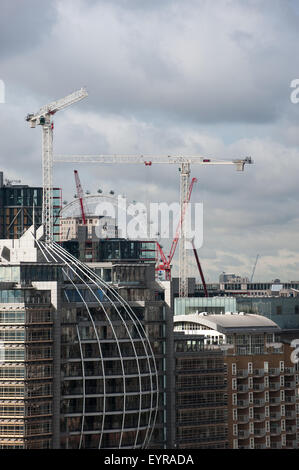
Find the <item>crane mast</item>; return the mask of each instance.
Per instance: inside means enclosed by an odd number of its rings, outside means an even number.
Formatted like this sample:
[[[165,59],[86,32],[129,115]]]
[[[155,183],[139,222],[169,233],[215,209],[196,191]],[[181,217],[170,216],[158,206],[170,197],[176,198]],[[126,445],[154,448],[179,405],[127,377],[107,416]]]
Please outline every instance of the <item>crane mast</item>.
[[[187,197],[184,202],[180,216],[180,219],[178,223],[173,241],[170,250],[168,257],[166,258],[162,248],[157,241],[157,247],[162,261],[162,265],[158,266],[157,270],[164,270],[166,275],[166,280],[171,280],[171,263],[176,250],[177,245],[179,240],[186,212],[191,196],[194,184],[197,182],[197,178],[192,178],[188,191]]]
[[[182,163],[180,170],[181,171],[180,178],[180,196],[181,218],[181,237],[179,247],[179,297],[188,297],[188,264],[187,260],[186,239],[186,220],[184,211],[188,210],[188,205],[185,206],[185,201],[187,201],[190,175],[190,163]]]
[[[82,186],[79,177],[78,171],[76,170],[74,170],[75,181],[76,185],[77,194],[79,199],[81,212],[82,219],[83,225],[86,225],[86,215],[87,213],[86,208],[84,202],[84,196]]]
[[[30,128],[35,128],[37,124],[42,126],[42,161],[43,183],[43,201],[42,220],[44,228],[45,243],[51,243],[53,240],[53,206],[52,202],[53,194],[53,130],[54,126],[51,117],[57,112],[81,100],[87,96],[87,92],[83,87],[81,89],[59,100],[50,103],[44,106],[35,114],[27,114],[26,121],[30,123]]]
[[[253,282],[253,279],[256,268],[257,262],[258,262],[259,254],[256,256],[256,258],[253,269],[250,280],[250,282]]]

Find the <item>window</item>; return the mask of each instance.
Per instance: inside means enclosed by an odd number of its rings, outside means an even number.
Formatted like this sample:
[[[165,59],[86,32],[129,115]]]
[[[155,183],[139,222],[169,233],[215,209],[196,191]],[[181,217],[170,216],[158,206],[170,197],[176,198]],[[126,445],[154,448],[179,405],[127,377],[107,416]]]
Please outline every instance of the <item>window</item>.
[[[280,372],[284,372],[284,361],[280,361]]]
[[[270,432],[270,423],[267,419],[267,421],[265,421],[266,432]]]
[[[266,406],[265,409],[265,417],[269,417],[269,406]]]
[[[285,405],[281,405],[281,415],[284,416],[285,416]]]
[[[254,415],[254,411],[253,407],[250,407],[249,410],[249,418],[252,419],[253,419]]]
[[[236,363],[233,363],[232,366],[232,375],[236,375],[237,370],[237,366]]]
[[[237,419],[237,409],[233,409],[233,420],[236,421]]]
[[[232,389],[235,390],[237,389],[237,380],[238,379],[234,378],[232,380]]]
[[[269,378],[267,375],[264,379],[264,384],[265,388],[268,388],[269,386]]]
[[[280,397],[281,401],[285,401],[285,394],[284,390],[281,390],[280,393]]]
[[[249,403],[251,403],[252,405],[253,401],[253,392],[249,392]]]
[[[285,431],[285,421],[283,418],[281,421],[281,430],[284,431]]]
[[[265,401],[268,402],[269,402],[269,392],[267,391],[265,391]]]
[[[239,425],[235,424],[233,426],[233,435],[236,436],[238,435],[238,426]]]
[[[237,405],[237,394],[234,393],[232,396],[232,403],[233,405]]]
[[[269,369],[269,365],[268,362],[264,362],[264,369],[265,373],[268,373]]]
[[[277,315],[281,315],[282,313],[282,306],[276,306],[276,313]]]
[[[271,444],[270,443],[270,436],[266,436],[266,447],[269,448]]]
[[[250,438],[250,449],[254,449],[254,438]]]
[[[248,364],[248,373],[251,374],[253,373],[253,365],[250,361]]]
[[[249,377],[248,381],[248,385],[249,389],[252,389],[253,387],[253,378],[251,377]]]
[[[280,376],[280,386],[283,387],[284,385],[284,376]]]

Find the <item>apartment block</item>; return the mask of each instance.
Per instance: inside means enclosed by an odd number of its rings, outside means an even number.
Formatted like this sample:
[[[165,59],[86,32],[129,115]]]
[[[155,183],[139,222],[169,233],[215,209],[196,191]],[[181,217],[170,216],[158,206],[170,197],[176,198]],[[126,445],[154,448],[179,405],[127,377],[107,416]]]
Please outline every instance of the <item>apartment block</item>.
[[[204,353],[212,364],[216,353],[221,357],[225,366],[225,387],[218,399],[227,397],[225,408],[227,412],[227,447],[234,449],[295,449],[299,446],[297,426],[299,415],[299,398],[298,394],[299,374],[298,365],[292,362],[293,348],[278,325],[268,318],[251,314],[190,314],[174,316],[174,327],[175,335],[185,333],[184,346],[180,345],[182,360],[188,364],[188,359],[191,353],[199,363]],[[183,378],[189,386],[188,392],[191,402],[194,397],[199,416],[206,411],[206,405],[202,397],[195,398],[198,393],[198,387],[203,387],[208,369],[193,370],[190,379],[184,365]],[[198,434],[197,442],[193,427],[195,445],[200,447],[204,444],[203,435]],[[215,371],[210,383],[223,386],[220,378],[216,376]],[[183,383],[180,374],[176,379],[177,396]],[[217,410],[216,401],[211,405],[214,414]],[[177,416],[177,427],[181,426],[181,418]]]

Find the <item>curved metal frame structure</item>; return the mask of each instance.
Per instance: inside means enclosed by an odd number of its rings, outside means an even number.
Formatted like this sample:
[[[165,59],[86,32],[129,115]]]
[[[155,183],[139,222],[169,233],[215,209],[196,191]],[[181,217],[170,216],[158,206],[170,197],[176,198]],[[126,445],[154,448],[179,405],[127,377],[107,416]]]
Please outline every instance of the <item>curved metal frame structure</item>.
[[[159,392],[158,373],[152,347],[142,324],[128,303],[119,295],[117,291],[101,279],[93,270],[70,254],[59,245],[55,243],[46,243],[36,239],[35,240],[39,248],[48,262],[63,262],[66,266],[62,269],[65,277],[75,289],[86,309],[96,337],[99,351],[99,358],[101,362],[103,385],[103,398],[102,425],[99,431],[99,441],[98,448],[102,448],[102,440],[105,430],[105,417],[109,414],[106,407],[106,400],[109,396],[106,385],[107,377],[105,373],[105,359],[103,354],[101,341],[90,309],[76,284],[84,285],[96,302],[105,316],[107,323],[110,327],[113,334],[111,342],[115,342],[121,365],[122,374],[116,378],[122,379],[123,387],[123,398],[122,425],[120,430],[111,429],[107,432],[120,433],[118,448],[124,448],[123,437],[126,430],[125,425],[125,419],[129,410],[126,407],[126,398],[129,393],[126,388],[126,375],[124,362],[129,359],[123,356],[113,319],[111,319],[105,305],[106,301],[102,301],[96,294],[94,288],[98,289],[104,294],[117,315],[126,332],[126,342],[131,344],[137,365],[139,390],[132,394],[138,396],[138,404],[138,423],[135,431],[135,437],[133,448],[145,448],[150,442],[155,425],[158,409],[158,398]],[[82,417],[79,448],[81,448],[84,434],[84,422],[86,414],[85,407],[86,397],[84,385],[83,388],[83,397]],[[82,367],[82,379],[84,384],[86,378],[82,345],[78,324],[76,327]],[[126,320],[120,311],[120,307],[124,310],[125,314],[135,327],[138,337],[132,337]],[[142,408],[142,397],[150,392],[150,408]],[[141,426],[141,413],[150,411],[147,426]],[[143,376],[148,376],[150,381],[149,390],[142,390],[142,380]],[[144,375],[142,372],[140,360],[145,358],[149,369]],[[135,345],[136,341],[143,345],[143,354],[138,353]],[[138,440],[141,431],[145,431],[144,439],[141,444]]]

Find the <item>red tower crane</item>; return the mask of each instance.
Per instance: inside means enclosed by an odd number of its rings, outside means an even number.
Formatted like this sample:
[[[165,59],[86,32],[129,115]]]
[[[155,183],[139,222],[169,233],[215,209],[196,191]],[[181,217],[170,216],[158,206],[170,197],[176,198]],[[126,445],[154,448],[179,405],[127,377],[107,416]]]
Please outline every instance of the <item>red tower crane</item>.
[[[74,174],[75,178],[77,193],[79,199],[81,211],[83,225],[86,225],[87,221],[86,220],[86,213],[87,213],[85,205],[84,196],[83,190],[81,184],[79,177],[78,171],[76,170],[74,170]]]
[[[188,190],[187,197],[182,208],[181,215],[172,244],[170,250],[169,255],[166,257],[160,244],[157,241],[157,248],[161,264],[156,265],[156,271],[165,271],[165,280],[171,280],[171,263],[174,256],[179,239],[181,230],[185,216],[187,208],[187,204],[189,203],[191,196],[194,184],[197,182],[197,178],[192,178],[190,185]]]

